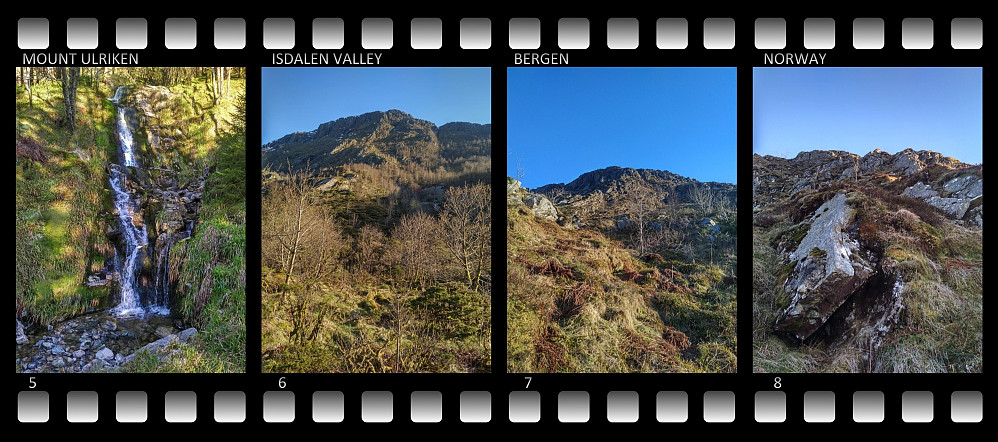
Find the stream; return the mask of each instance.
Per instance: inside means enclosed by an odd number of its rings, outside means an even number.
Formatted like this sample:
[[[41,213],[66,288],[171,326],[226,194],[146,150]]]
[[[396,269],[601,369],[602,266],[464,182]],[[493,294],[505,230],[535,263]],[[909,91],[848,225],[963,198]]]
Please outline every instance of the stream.
[[[134,134],[129,122],[131,110],[121,103],[126,87],[121,86],[109,100],[116,105],[115,131],[118,139],[118,162],[108,164],[109,178],[121,240],[116,245],[117,251],[114,264],[116,286],[120,292],[111,297],[113,308],[81,315],[44,327],[36,325],[24,328],[27,343],[16,345],[15,371],[20,372],[85,372],[112,369],[128,360],[130,355],[145,345],[177,333],[182,327],[180,321],[172,317],[169,305],[167,268],[169,249],[172,241],[159,238],[164,244],[154,253],[156,243],[150,241],[137,192],[142,186],[134,180],[140,165],[137,158]],[[154,270],[144,272],[150,265],[155,266]],[[184,234],[189,235],[189,227]]]
[[[114,163],[109,165],[109,181],[114,194],[113,198],[124,243],[123,261],[120,265],[118,274],[121,291],[118,305],[112,310],[121,317],[141,317],[147,314],[170,315],[166,296],[154,296],[144,302],[141,295],[141,287],[137,286],[136,274],[139,272],[143,258],[151,258],[147,252],[150,245],[147,230],[140,211],[138,202],[128,185],[130,168],[139,168],[135,153],[135,142],[133,133],[129,125],[126,107],[119,104],[124,86],[117,88],[114,96],[109,100],[115,103],[117,114],[116,132],[119,142],[120,152],[119,159],[122,164]]]

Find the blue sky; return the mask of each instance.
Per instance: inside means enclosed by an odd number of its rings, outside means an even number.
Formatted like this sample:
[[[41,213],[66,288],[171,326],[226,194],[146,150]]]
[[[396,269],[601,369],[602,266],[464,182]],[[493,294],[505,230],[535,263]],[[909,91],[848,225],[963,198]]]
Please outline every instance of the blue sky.
[[[461,121],[484,124],[491,123],[491,72],[489,68],[342,68],[307,68],[263,68],[261,97],[262,125],[261,138],[264,144],[292,132],[313,130],[320,124],[340,118],[374,111],[401,110],[421,119],[430,121],[439,126],[450,122]]]
[[[754,152],[762,155],[795,156],[798,152],[817,149],[827,150],[836,149],[863,155],[876,148],[895,153],[909,147],[918,150],[932,150],[968,163],[982,163],[982,68],[830,68],[754,68],[754,121],[753,138]]]
[[[666,170],[702,181],[736,182],[736,70],[732,68],[507,68],[507,114],[508,130],[507,175],[516,176],[517,159],[524,170],[524,186],[531,188],[553,183],[568,183],[583,173],[610,166]]]

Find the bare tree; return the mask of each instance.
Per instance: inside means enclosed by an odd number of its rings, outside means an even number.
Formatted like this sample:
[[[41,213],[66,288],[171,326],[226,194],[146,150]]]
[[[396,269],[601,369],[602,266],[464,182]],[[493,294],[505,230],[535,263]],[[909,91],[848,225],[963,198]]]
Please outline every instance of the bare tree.
[[[692,199],[699,209],[702,215],[705,215],[711,211],[714,201],[714,193],[705,182],[702,186],[693,184],[690,193]]]
[[[646,232],[648,223],[652,220],[654,213],[662,209],[663,204],[661,199],[655,189],[650,185],[637,177],[631,176],[624,177],[625,202],[628,214],[637,222],[639,250],[640,255],[644,255],[646,251]]]
[[[490,265],[491,245],[491,190],[488,185],[480,183],[472,186],[452,187],[448,189],[442,206],[444,210],[441,216],[440,221],[446,239],[444,245],[449,258],[460,270],[470,289],[476,292],[479,288],[483,273],[488,271]]]
[[[295,171],[289,167],[290,173],[286,180],[271,187],[263,200],[262,227],[262,248],[264,264],[275,263],[285,274],[284,283],[281,289],[282,312],[289,324],[288,337],[291,342],[299,345],[315,339],[320,333],[324,319],[330,310],[330,305],[325,301],[319,283],[327,278],[337,267],[337,258],[345,244],[341,229],[335,221],[333,213],[318,200],[314,187],[314,179],[304,170]]]
[[[289,166],[289,174],[284,181],[273,186],[264,199],[262,226],[264,259],[276,263],[285,274],[285,284],[291,283],[292,278],[302,278],[311,282],[319,280],[331,271],[336,257],[343,246],[342,232],[329,209],[321,204],[315,190],[315,179],[304,170],[295,170]]]
[[[391,234],[392,247],[390,260],[400,273],[401,279],[406,285],[407,290],[424,286],[427,278],[435,275],[437,270],[438,230],[438,224],[434,218],[422,212],[418,212],[413,215],[403,216]]]

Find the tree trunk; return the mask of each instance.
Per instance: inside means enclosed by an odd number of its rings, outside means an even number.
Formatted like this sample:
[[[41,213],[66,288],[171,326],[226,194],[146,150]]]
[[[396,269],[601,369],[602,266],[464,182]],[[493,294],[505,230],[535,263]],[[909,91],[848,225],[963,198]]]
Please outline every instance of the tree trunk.
[[[29,107],[33,107],[33,97],[32,88],[34,80],[34,68],[29,67],[28,69],[29,73],[27,85],[27,91],[29,99]]]
[[[80,67],[62,67],[62,75],[63,89],[66,117],[66,123],[70,133],[74,133],[76,126],[75,120],[76,118],[76,98]]]

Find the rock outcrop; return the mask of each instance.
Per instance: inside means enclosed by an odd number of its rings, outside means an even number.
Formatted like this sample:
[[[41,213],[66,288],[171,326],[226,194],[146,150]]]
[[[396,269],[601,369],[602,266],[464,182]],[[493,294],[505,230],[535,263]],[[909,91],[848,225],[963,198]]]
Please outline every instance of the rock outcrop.
[[[821,327],[849,297],[868,281],[874,273],[872,266],[861,257],[860,243],[847,230],[856,211],[847,204],[845,194],[839,193],[820,206],[810,220],[810,227],[798,246],[789,254],[789,260],[795,266],[783,286],[791,302],[779,315],[773,327],[776,332],[798,342],[805,340]]]
[[[970,224],[983,228],[982,211],[982,204],[975,204],[977,199],[982,197],[983,191],[983,178],[971,173],[948,179],[940,188],[935,188],[920,181],[904,190],[900,195],[922,200],[931,205],[940,209],[952,218],[966,220]],[[969,211],[971,216],[967,217]]]
[[[979,166],[972,166],[933,151],[906,149],[893,155],[884,151],[876,149],[861,157],[853,153],[835,150],[802,152],[790,159],[768,156],[753,156],[753,207],[758,208],[794,196],[806,190],[813,190],[837,183],[872,184],[903,196],[921,200],[941,210],[947,217],[968,226],[983,227],[981,199],[983,191],[983,181]]]
[[[558,213],[555,207],[547,198],[542,195],[534,194],[529,194],[523,201],[524,203],[536,216],[553,221],[558,220]]]

